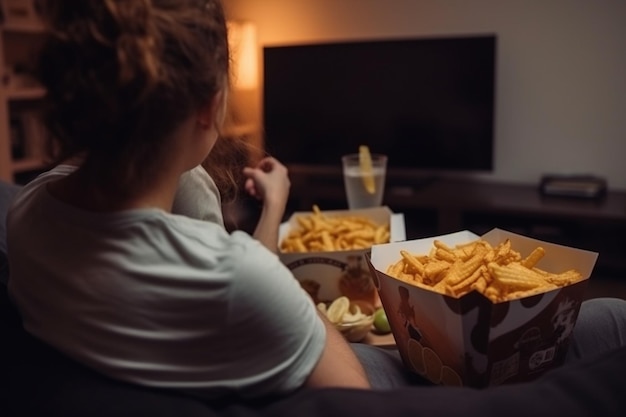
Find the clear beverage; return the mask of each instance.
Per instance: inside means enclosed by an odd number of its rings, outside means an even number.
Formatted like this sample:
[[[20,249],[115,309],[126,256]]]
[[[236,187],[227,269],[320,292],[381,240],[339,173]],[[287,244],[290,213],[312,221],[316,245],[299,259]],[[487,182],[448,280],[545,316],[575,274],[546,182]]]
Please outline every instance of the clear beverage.
[[[355,209],[381,206],[383,198],[385,181],[385,174],[386,170],[384,166],[374,166],[372,171],[375,187],[375,193],[370,193],[366,188],[363,179],[363,173],[359,166],[344,166],[343,175],[346,194],[349,209]]]

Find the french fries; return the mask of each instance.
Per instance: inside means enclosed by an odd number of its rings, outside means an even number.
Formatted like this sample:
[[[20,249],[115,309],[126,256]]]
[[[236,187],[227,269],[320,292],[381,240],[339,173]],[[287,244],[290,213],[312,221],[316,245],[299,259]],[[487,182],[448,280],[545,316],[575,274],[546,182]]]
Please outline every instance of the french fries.
[[[471,242],[450,247],[438,240],[434,241],[432,249],[428,255],[417,255],[401,250],[399,260],[388,267],[385,273],[411,284],[455,297],[460,297],[473,290],[478,291],[494,302],[500,302],[528,296],[571,284],[583,279],[579,271],[571,270],[560,273],[547,272],[536,266],[545,254],[544,248],[540,246],[534,249],[528,256],[524,257],[517,251],[512,249],[509,238],[495,246],[482,239],[478,239]]]
[[[297,217],[298,226],[292,229],[280,243],[279,247],[280,251],[285,253],[302,252],[335,251],[366,249],[375,244],[388,243],[390,238],[390,224],[377,224],[367,217],[356,215],[342,215],[332,216],[323,214],[317,205],[313,205],[313,213]]]

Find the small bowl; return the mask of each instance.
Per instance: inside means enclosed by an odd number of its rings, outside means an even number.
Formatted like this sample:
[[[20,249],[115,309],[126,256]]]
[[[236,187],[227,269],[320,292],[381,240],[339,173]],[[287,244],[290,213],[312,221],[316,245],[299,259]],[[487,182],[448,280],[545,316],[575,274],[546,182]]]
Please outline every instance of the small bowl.
[[[371,304],[359,301],[352,301],[350,307],[351,311],[355,311],[357,305],[366,316],[359,320],[351,322],[347,322],[335,324],[335,326],[349,342],[358,342],[364,339],[372,329],[374,318],[374,308]]]

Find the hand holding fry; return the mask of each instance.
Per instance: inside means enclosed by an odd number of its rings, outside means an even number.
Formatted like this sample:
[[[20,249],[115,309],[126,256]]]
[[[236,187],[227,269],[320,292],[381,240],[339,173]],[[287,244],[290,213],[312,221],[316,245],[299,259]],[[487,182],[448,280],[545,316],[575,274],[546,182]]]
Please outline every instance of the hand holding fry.
[[[247,178],[244,186],[247,193],[260,200],[272,199],[277,200],[279,205],[285,206],[289,194],[290,184],[287,168],[281,163],[273,157],[265,157],[254,167],[245,167],[243,173]]]

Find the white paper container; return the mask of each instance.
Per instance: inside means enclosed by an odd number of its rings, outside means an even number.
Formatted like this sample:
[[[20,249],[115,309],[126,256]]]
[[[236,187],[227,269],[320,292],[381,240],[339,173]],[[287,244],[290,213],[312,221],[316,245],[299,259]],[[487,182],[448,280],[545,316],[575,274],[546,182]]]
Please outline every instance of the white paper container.
[[[417,254],[428,254],[435,238],[451,246],[480,238],[473,233],[465,231],[429,238],[374,246],[366,258],[392,329],[400,355],[408,368],[437,384],[480,387],[531,380],[563,362],[587,283],[597,259],[597,253],[536,240],[499,229],[494,229],[481,237],[494,245],[511,238],[512,248],[526,257],[536,246],[543,246],[547,253],[537,266],[553,273],[576,268],[583,276],[583,280],[568,286],[520,299],[495,304],[481,294],[475,291],[456,298],[409,284],[384,273],[389,265],[399,260],[401,249]],[[411,323],[399,311],[409,311],[414,310],[415,323]]]
[[[361,299],[375,304],[379,304],[377,292],[373,284],[368,266],[363,256],[368,250],[361,250],[324,252],[292,253],[279,253],[279,258],[292,272],[316,302],[333,300],[341,295],[345,295],[354,300]],[[390,223],[390,240],[393,242],[405,240],[406,234],[403,214],[394,214],[387,206],[367,209],[323,211],[322,213],[329,216],[350,215],[364,215],[379,224]],[[283,240],[291,228],[297,226],[297,216],[311,214],[311,212],[297,212],[292,215],[287,223],[282,224],[279,233],[279,241]],[[361,274],[354,274],[354,280],[350,280],[358,291],[352,291],[344,285],[340,285],[345,274],[351,265],[361,269]]]

